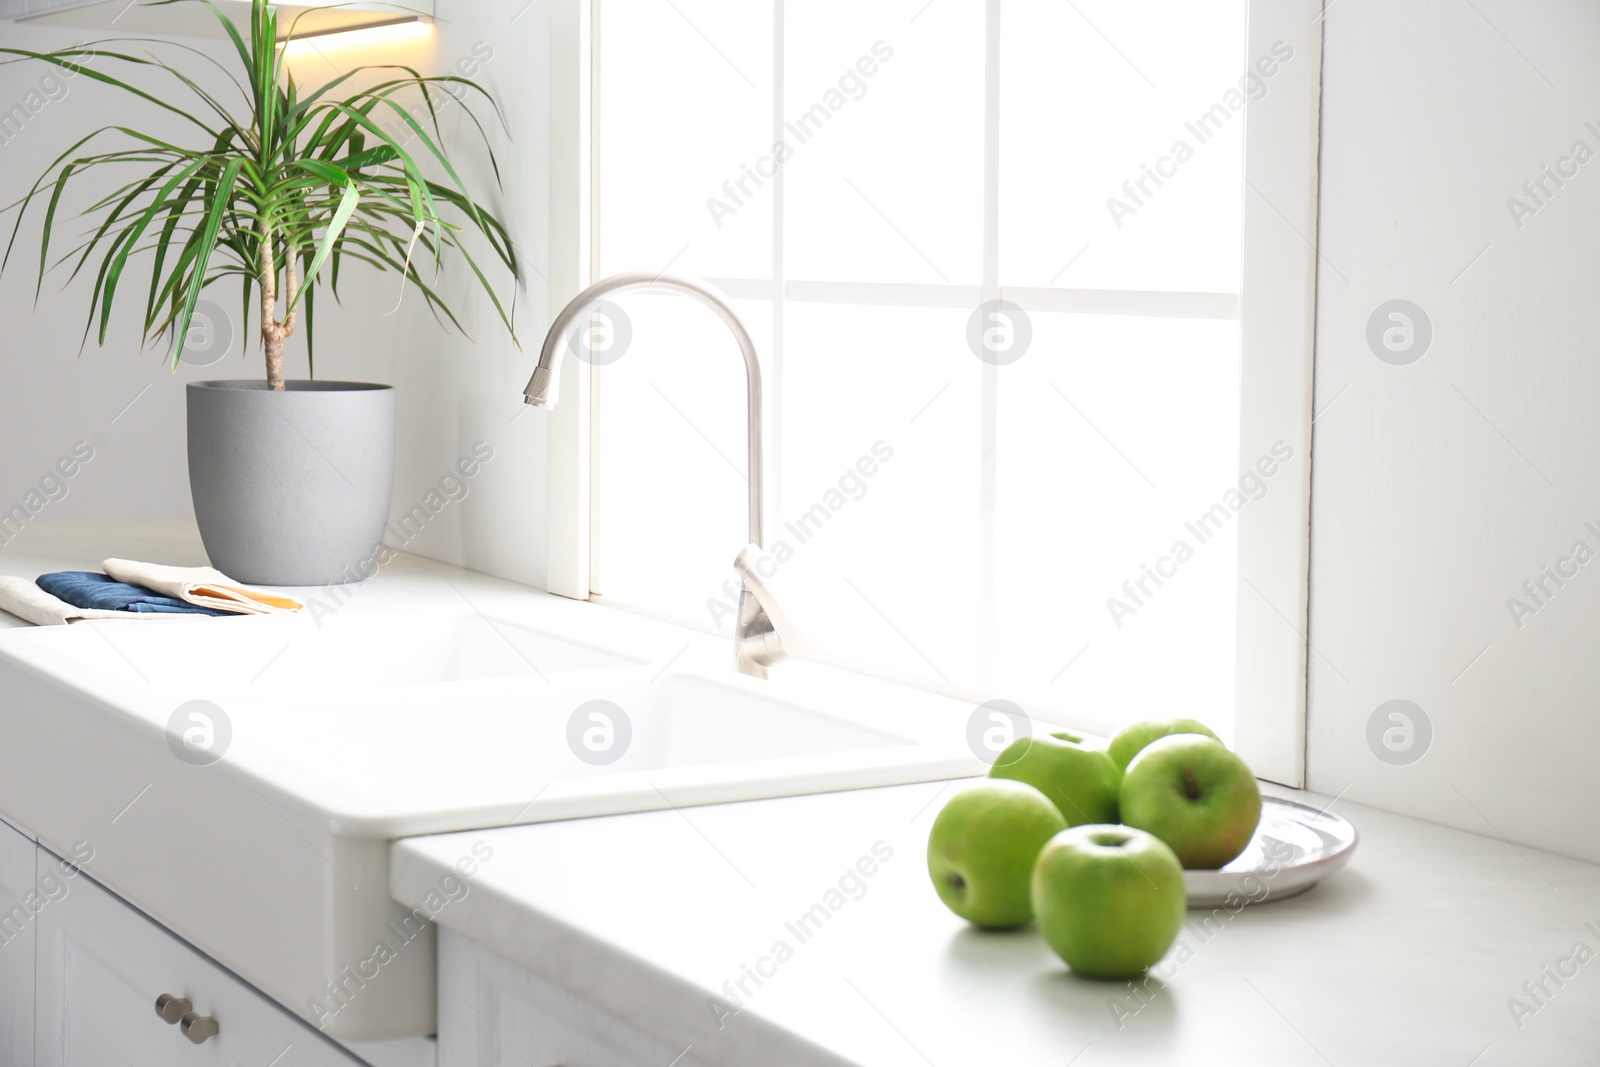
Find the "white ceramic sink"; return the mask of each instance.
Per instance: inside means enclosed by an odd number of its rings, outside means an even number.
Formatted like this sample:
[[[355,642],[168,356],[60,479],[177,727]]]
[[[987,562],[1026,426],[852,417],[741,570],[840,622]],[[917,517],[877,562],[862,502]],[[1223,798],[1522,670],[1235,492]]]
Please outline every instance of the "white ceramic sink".
[[[392,791],[395,804],[451,809],[492,782],[513,783],[516,797],[543,783],[739,763],[792,760],[875,752],[910,745],[909,741],[767,696],[746,686],[672,672],[652,681],[640,679],[639,671],[521,686],[433,686],[385,694],[382,729],[373,730],[363,717],[338,713],[349,694],[334,692],[285,706],[259,698],[225,702],[240,740],[258,729],[257,716],[273,720],[249,743],[309,774],[346,782],[374,795]],[[437,736],[452,718],[440,704],[469,699],[474,706],[457,719],[472,734],[461,743],[442,743]],[[352,796],[341,803],[344,811],[355,812],[360,799]]]
[[[409,912],[388,897],[388,843],[399,837],[595,815],[948,778],[984,770],[964,740],[971,706],[808,664],[784,664],[767,683],[734,674],[727,642],[453,570],[449,591],[416,579],[403,596],[376,597],[334,615],[123,622],[0,633],[0,809],[60,851],[86,840],[94,849],[91,873],[166,925],[337,1038],[371,1040],[431,1033],[435,999],[432,930],[413,938],[334,1016],[319,1013],[313,1001],[395,935]],[[185,757],[169,723],[199,700],[229,740],[220,759],[205,766]]]

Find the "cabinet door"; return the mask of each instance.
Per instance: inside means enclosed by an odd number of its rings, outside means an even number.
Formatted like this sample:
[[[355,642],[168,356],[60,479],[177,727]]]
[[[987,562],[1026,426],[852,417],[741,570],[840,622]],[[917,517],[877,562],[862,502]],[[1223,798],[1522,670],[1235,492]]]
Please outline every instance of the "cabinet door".
[[[462,936],[441,927],[439,945],[439,1063],[453,1067],[704,1067],[687,1049],[673,1049],[584,1000]]]
[[[5,823],[0,822],[0,1067],[33,1067],[33,1020],[34,1014],[35,920],[31,895],[35,879],[35,844]]]
[[[355,1067],[359,1062],[249,986],[79,872],[66,881],[67,890],[41,908],[37,917],[36,1067],[266,1067]],[[191,1000],[194,1014],[216,1020],[218,1032],[198,1045],[158,1015],[155,1004],[161,993]],[[41,872],[64,861],[40,848],[37,861]]]

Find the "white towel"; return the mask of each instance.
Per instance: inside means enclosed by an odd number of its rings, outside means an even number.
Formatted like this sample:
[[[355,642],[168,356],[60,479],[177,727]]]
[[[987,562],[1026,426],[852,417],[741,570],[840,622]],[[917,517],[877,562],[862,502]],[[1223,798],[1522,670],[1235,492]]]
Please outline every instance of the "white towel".
[[[147,588],[158,593],[204,607],[243,614],[261,615],[299,612],[305,606],[295,598],[242,586],[211,567],[179,567],[139,562],[112,558],[102,563],[105,574],[118,581]]]
[[[161,614],[78,608],[48,593],[31,580],[14,576],[0,576],[0,609],[36,625],[60,625],[83,620],[141,619],[162,618]]]

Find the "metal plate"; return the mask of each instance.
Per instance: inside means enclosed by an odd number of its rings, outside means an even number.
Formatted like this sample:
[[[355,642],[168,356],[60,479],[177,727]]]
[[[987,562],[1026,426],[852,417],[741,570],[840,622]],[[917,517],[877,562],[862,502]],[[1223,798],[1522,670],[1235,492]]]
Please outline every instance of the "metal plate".
[[[1241,855],[1219,870],[1185,870],[1189,908],[1239,907],[1244,904],[1269,903],[1297,895],[1345,866],[1359,840],[1355,827],[1343,817],[1275,797],[1263,797],[1261,818],[1253,839]]]

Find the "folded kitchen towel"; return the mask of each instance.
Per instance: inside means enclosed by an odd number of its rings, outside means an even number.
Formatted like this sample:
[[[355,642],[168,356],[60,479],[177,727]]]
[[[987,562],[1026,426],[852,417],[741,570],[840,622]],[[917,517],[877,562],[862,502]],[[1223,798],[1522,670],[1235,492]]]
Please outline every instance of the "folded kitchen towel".
[[[36,625],[61,625],[81,620],[136,619],[159,618],[157,614],[80,608],[66,602],[39,587],[36,582],[18,576],[0,576],[0,609]]]
[[[105,574],[80,571],[63,571],[40,576],[36,581],[40,589],[78,608],[94,610],[158,614],[190,614],[221,615],[229,613],[162,595],[148,588],[118,581]]]
[[[219,571],[209,567],[181,567],[139,562],[114,558],[103,561],[105,572],[115,580],[140,586],[193,605],[239,614],[275,614],[301,611],[305,605],[292,597],[240,585]]]

